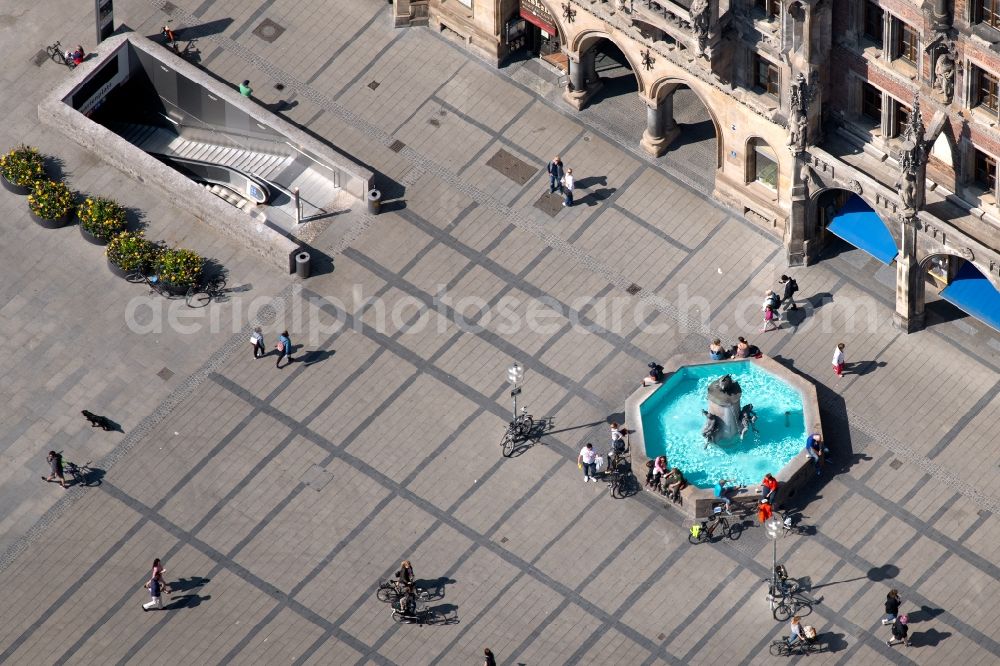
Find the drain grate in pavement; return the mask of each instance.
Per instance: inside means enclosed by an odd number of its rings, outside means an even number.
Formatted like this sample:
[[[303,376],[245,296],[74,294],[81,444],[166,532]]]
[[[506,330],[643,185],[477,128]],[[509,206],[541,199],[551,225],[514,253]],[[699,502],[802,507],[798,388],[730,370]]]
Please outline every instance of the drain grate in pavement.
[[[440,127],[441,124],[440,121],[434,118],[430,118],[427,122],[434,127]]]
[[[534,207],[549,215],[550,217],[554,217],[562,208],[562,196],[558,194],[545,192],[533,205]]]
[[[397,139],[390,144],[389,149],[393,152],[398,153],[405,147],[405,143]]]
[[[507,543],[508,539],[507,537],[503,537],[500,542],[502,544]]]
[[[166,381],[173,377],[175,373],[168,368],[164,367],[157,374],[162,380]]]
[[[898,459],[893,459],[889,464],[890,468],[897,470],[903,465],[902,461]]]
[[[626,288],[626,292],[630,295],[634,295],[638,294],[641,290],[640,286],[634,283],[632,283]]]
[[[251,32],[264,41],[272,44],[286,29],[270,19],[265,19]]]
[[[501,149],[488,160],[487,165],[496,170],[519,185],[524,185],[538,172],[538,168],[523,161],[504,150]]]
[[[302,483],[318,492],[328,484],[333,476],[326,470],[318,465],[313,465],[299,478]]]
[[[367,86],[367,87],[374,91],[375,90],[380,86],[380,82],[372,80]]]

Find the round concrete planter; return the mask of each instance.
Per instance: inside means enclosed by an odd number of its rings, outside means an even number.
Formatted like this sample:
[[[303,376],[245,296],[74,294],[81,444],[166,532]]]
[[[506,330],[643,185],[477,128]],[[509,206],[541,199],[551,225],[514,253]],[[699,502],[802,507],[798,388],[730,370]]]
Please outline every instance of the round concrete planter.
[[[129,272],[122,269],[110,261],[106,261],[109,271],[113,274],[121,278],[126,278],[129,274]]]
[[[56,229],[64,227],[68,223],[70,215],[67,214],[55,220],[51,220],[40,217],[31,211],[29,209],[29,214],[36,223],[45,228],[52,229]]]
[[[25,196],[31,193],[31,189],[28,187],[19,186],[9,181],[0,173],[0,184],[7,191],[17,195]]]

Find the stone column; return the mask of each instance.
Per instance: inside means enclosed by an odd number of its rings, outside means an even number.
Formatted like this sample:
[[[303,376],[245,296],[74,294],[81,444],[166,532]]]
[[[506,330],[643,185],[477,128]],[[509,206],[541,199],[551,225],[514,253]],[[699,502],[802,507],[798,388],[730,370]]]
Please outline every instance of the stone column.
[[[920,267],[916,260],[916,235],[919,222],[916,216],[904,218],[901,223],[902,241],[901,252],[897,258],[896,307],[893,317],[893,327],[908,333],[918,331],[924,327],[924,315],[923,278]]]
[[[600,82],[592,83],[587,82],[587,64],[588,56],[592,63],[594,55],[592,51],[590,54],[577,55],[574,59],[574,54],[568,54],[569,80],[569,85],[563,94],[563,99],[577,110],[584,108],[591,97],[601,86]]]
[[[595,48],[592,48],[581,56],[581,66],[583,70],[585,84],[589,86],[598,83],[599,79],[596,69],[596,57],[597,53]]]
[[[393,23],[394,27],[405,27],[410,24],[412,17],[410,9],[410,0],[393,0]]]
[[[807,264],[807,224],[809,212],[809,196],[808,187],[809,169],[806,162],[807,156],[804,152],[796,154],[791,195],[791,210],[786,226],[785,239],[786,259],[788,267],[802,266]]]
[[[640,145],[646,152],[655,157],[661,156],[677,136],[680,131],[673,117],[673,106],[672,102],[673,92],[663,98],[656,104],[651,104],[647,99],[647,127],[643,134]]]

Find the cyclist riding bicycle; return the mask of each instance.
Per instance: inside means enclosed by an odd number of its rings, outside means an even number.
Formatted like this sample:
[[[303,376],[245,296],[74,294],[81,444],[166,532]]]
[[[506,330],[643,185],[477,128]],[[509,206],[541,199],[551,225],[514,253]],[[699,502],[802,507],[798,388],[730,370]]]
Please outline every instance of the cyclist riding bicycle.
[[[416,617],[416,595],[407,587],[397,601],[397,609],[399,613],[408,618],[412,618]]]
[[[410,594],[415,595],[415,591],[414,574],[412,566],[408,559],[401,562],[400,568],[395,574],[398,586]]]

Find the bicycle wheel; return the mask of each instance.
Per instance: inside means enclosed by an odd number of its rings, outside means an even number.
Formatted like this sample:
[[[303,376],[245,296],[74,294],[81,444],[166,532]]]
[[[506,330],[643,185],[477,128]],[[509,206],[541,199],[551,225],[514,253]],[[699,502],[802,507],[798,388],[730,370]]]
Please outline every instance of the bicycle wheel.
[[[186,304],[192,308],[201,308],[207,306],[213,296],[203,287],[191,287],[186,294]]]
[[[146,275],[141,271],[137,270],[131,272],[127,274],[125,278],[128,282],[133,283],[143,283],[146,279]]]
[[[772,656],[787,656],[790,652],[787,643],[783,640],[778,640],[771,643],[769,651]]]
[[[382,602],[389,602],[395,599],[395,594],[391,587],[380,586],[376,594],[377,599]]]
[[[793,606],[784,599],[782,599],[775,607],[772,614],[775,620],[781,622],[786,621],[791,618],[794,612]]]
[[[743,526],[742,522],[735,522],[730,526],[726,532],[726,536],[732,540],[738,540],[742,532]]]
[[[400,613],[401,612],[394,608],[392,611],[392,620],[398,623],[402,623],[406,621],[406,617]]]
[[[717,527],[713,532],[713,534],[719,534],[721,538],[729,535],[731,527],[727,519],[720,516],[718,519]]]
[[[619,473],[614,473],[610,483],[611,494],[613,498],[620,499],[625,498],[625,481],[623,476]]]
[[[700,543],[705,540],[704,534],[707,532],[703,529],[696,538],[689,530],[688,535],[688,540],[690,544],[695,545]]]
[[[509,428],[505,433],[501,442],[503,456],[508,457],[513,453],[515,441]]]

